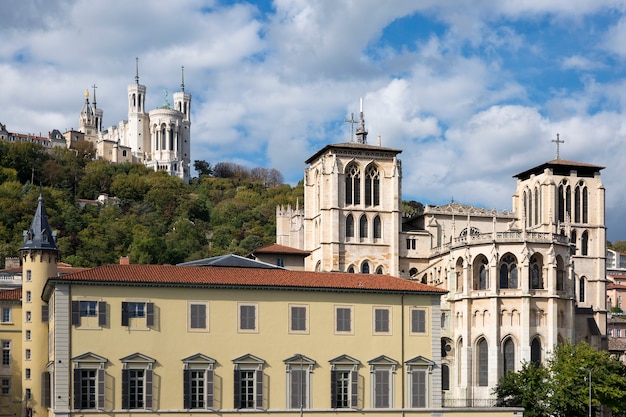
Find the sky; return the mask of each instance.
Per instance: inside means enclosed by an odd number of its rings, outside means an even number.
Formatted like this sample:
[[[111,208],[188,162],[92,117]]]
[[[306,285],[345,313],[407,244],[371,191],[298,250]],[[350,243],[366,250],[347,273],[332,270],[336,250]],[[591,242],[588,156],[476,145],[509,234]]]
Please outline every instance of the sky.
[[[192,94],[191,161],[232,162],[249,167],[277,168],[292,186],[304,177],[305,161],[324,145],[351,141],[351,127],[345,120],[358,115],[361,98],[369,142],[401,150],[403,199],[436,205],[456,202],[490,209],[509,210],[516,184],[514,175],[556,158],[556,134],[562,141],[559,158],[603,166],[602,177],[606,192],[607,239],[611,241],[626,240],[626,222],[620,219],[626,205],[626,158],[624,154],[626,130],[626,1],[598,0],[413,0],[271,0],[255,1],[183,0],[24,0],[2,2],[0,49],[0,120],[10,132],[46,134],[50,131],[76,129],[85,91],[96,85],[97,106],[104,111],[103,124],[106,129],[127,118],[127,87],[134,82],[137,57],[140,83],[147,87],[146,109],[162,106],[166,95],[180,90],[183,65],[185,90]]]

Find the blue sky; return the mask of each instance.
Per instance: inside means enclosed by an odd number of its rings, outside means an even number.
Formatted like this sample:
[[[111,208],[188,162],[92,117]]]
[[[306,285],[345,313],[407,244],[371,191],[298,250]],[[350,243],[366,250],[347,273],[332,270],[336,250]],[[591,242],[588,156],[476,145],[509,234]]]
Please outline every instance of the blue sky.
[[[2,4],[3,47],[0,51],[0,120],[11,132],[36,133],[76,128],[86,89],[96,83],[98,107],[104,110],[104,126],[112,126],[127,118],[126,87],[134,81],[135,57],[139,57],[140,82],[148,87],[147,106],[154,109],[164,101],[164,89],[171,93],[179,89],[181,65],[185,67],[186,91],[192,94],[192,160],[229,161],[248,166],[278,168],[292,185],[303,177],[304,161],[324,144],[350,141],[350,126],[342,120],[359,111],[359,100],[362,96],[370,142],[403,150],[403,197],[434,205],[455,201],[487,208],[510,209],[516,181],[511,176],[554,158],[556,133],[566,142],[560,147],[560,158],[603,166],[609,240],[626,240],[626,222],[620,221],[626,202],[624,143],[626,138],[626,2],[604,0],[475,0],[422,1],[336,0],[215,1],[207,0],[107,0],[27,0]]]

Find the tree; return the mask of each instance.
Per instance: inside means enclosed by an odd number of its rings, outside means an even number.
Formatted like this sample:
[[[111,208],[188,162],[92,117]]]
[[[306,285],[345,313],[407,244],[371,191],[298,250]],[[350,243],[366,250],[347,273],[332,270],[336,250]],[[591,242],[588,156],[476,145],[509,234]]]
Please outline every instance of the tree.
[[[198,172],[199,176],[212,176],[213,174],[213,169],[209,163],[203,160],[195,160],[194,163],[194,169]]]
[[[601,405],[610,409],[614,415],[626,412],[626,368],[624,364],[610,356],[607,351],[598,351],[584,342],[573,344],[568,342],[557,346],[544,367],[525,363],[520,371],[512,372],[501,378],[494,391],[498,398],[498,403],[502,405],[524,407],[526,416],[554,416],[583,417],[587,415],[589,403],[589,370],[591,370],[592,403],[596,406]]]
[[[617,252],[622,253],[626,253],[626,241],[620,240],[619,240],[611,244],[609,241],[607,246],[611,249],[616,251]]]

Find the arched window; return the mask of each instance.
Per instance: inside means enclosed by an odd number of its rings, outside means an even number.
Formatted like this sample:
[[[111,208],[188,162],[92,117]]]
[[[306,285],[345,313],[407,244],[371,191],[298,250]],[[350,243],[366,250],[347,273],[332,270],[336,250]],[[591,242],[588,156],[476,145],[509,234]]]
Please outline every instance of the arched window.
[[[558,213],[558,219],[560,222],[564,222],[565,216],[564,204],[565,198],[564,194],[565,192],[563,185],[560,185],[558,189],[557,205]]]
[[[345,203],[348,205],[354,204],[355,205],[360,204],[360,173],[359,169],[357,165],[353,163],[348,166],[346,170],[345,179]]]
[[[536,254],[531,257],[529,270],[530,278],[530,289],[543,289],[542,269],[542,265],[540,259]]]
[[[365,202],[366,206],[375,206],[380,204],[380,186],[379,173],[377,168],[375,165],[371,165],[366,169],[365,180]]]
[[[534,216],[534,224],[538,224],[541,222],[540,213],[541,215],[540,206],[540,198],[539,189],[535,186],[534,193],[534,199],[535,203],[534,207],[535,211]]]
[[[561,256],[557,256],[557,260],[556,258],[557,264],[557,278],[556,287],[557,291],[564,291],[565,273],[564,262]]]
[[[535,366],[539,366],[541,363],[541,356],[542,358],[541,349],[541,343],[538,337],[536,337],[532,340],[531,345],[531,361]]]
[[[574,222],[576,223],[580,223],[581,219],[581,190],[580,186],[575,187],[574,198]]]
[[[442,367],[442,390],[446,391],[450,389],[450,374],[449,367],[447,364],[443,364]]]
[[[568,184],[565,189],[565,207],[566,215],[568,220],[571,221],[572,214],[571,205],[571,188]]]
[[[377,215],[374,219],[374,237],[375,239],[379,239],[382,238],[382,226],[381,221],[379,216]]]
[[[350,265],[352,266],[349,266],[348,271],[348,273],[354,273],[355,271],[355,270],[354,266]]]
[[[532,226],[534,224],[533,219],[533,200],[532,193],[529,189],[528,196],[528,205],[527,220],[527,224],[528,226]]]
[[[583,187],[582,194],[582,222],[584,223],[588,223],[588,192],[587,187]]]
[[[369,262],[365,261],[362,265],[361,268],[361,272],[364,274],[369,274],[370,272],[370,267]]]
[[[517,269],[516,260],[511,254],[507,254],[501,259],[499,283],[501,289],[506,289],[510,288],[513,289],[518,288]]]
[[[416,273],[417,275],[417,268],[412,268],[409,270],[409,274],[411,277],[415,275]]]
[[[488,346],[487,341],[482,337],[477,344],[477,375],[477,386],[488,386],[488,377],[489,373],[488,366]]]
[[[488,262],[485,256],[480,255],[474,260],[473,275],[473,290],[483,290],[489,288],[489,277]]]
[[[583,277],[580,277],[579,284],[579,302],[583,303],[585,301],[586,279],[583,275]]]
[[[574,245],[575,251],[574,255],[578,252],[577,243],[577,235],[576,230],[572,230],[570,240],[570,244]]]
[[[369,237],[368,236],[368,223],[366,215],[362,215],[360,218],[359,225],[359,235],[361,239]]]
[[[588,233],[589,232],[585,231],[582,233],[581,240],[581,253],[583,256],[587,256],[588,254]]]
[[[503,348],[503,375],[506,376],[510,372],[515,372],[515,348],[513,340],[509,337],[505,342]]]
[[[459,258],[456,263],[455,269],[456,281],[456,291],[459,292],[463,292],[463,259]]]
[[[349,238],[353,238],[354,236],[354,219],[352,215],[353,214],[349,214],[346,219],[346,237]]]
[[[381,266],[377,267],[376,272],[376,274],[383,274],[384,272],[383,268],[384,267]]]
[[[527,192],[526,189],[523,193],[523,198],[524,214],[526,217],[526,226],[527,228],[530,223],[529,218],[530,216],[528,208],[528,201],[529,197]]]

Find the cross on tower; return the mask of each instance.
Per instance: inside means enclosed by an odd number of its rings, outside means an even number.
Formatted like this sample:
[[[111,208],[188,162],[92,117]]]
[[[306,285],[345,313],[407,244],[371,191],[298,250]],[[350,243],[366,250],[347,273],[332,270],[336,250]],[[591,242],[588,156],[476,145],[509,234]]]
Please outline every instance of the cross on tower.
[[[97,87],[95,83],[92,85],[93,91],[93,103],[95,109],[96,107],[96,89]]]
[[[353,142],[354,140],[354,125],[358,123],[358,120],[355,120],[354,117],[354,113],[351,113],[351,118],[349,119],[344,119],[344,122],[352,124],[351,125],[351,131],[350,142]]]
[[[559,139],[559,135],[557,132],[556,139],[551,140],[551,142],[556,143],[556,158],[557,160],[560,159],[559,150],[559,145],[562,143],[564,143],[564,141]]]

